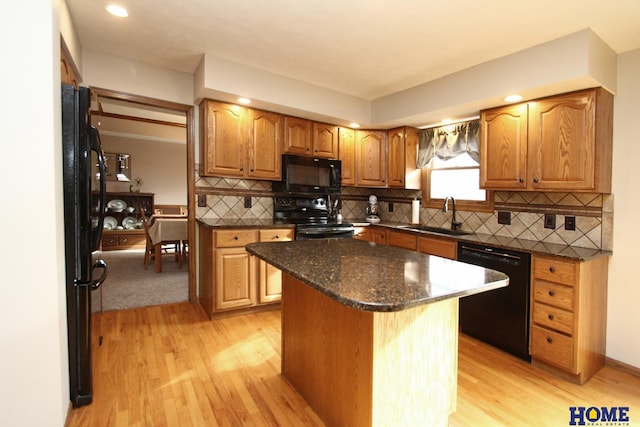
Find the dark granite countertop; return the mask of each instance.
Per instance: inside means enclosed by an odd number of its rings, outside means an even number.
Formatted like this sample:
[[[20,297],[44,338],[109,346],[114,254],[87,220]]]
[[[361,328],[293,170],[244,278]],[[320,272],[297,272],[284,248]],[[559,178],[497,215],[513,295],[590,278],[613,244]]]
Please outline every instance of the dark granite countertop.
[[[454,240],[486,245],[495,247],[536,254],[562,257],[574,260],[585,261],[603,256],[612,256],[612,251],[579,247],[559,244],[540,242],[536,241],[484,234],[452,235],[446,235],[432,232],[412,230],[405,228],[410,224],[384,221],[374,225],[385,227],[395,230],[440,237]]]
[[[287,242],[251,243],[246,246],[247,251],[268,262],[346,306],[362,310],[382,312],[397,311],[420,305],[474,294],[506,286],[509,277],[497,271],[404,249],[395,248],[355,239],[320,239]]]

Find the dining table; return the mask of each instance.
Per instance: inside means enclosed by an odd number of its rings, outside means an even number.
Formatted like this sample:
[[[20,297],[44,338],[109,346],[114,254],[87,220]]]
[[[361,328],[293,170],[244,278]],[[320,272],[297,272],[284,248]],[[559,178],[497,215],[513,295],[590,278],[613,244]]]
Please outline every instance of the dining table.
[[[188,241],[188,218],[184,215],[177,215],[164,214],[160,215],[153,215],[150,220],[149,234],[154,250],[154,259],[155,257],[154,270],[157,273],[162,272],[162,244],[168,242],[180,241],[181,245]]]

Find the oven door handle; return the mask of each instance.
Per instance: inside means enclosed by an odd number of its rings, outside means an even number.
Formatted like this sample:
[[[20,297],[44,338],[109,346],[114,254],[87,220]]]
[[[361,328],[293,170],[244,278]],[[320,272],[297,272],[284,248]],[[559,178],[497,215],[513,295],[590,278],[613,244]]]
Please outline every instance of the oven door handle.
[[[340,234],[349,233],[353,231],[352,229],[335,229],[331,230],[327,229],[318,229],[316,230],[300,230],[299,229],[298,234],[305,235],[318,235],[325,234],[323,235]]]

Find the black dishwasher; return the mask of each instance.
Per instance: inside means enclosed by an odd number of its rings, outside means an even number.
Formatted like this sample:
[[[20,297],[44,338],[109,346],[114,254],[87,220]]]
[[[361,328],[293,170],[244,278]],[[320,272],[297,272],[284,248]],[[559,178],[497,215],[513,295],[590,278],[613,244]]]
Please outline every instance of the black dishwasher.
[[[530,280],[530,254],[510,250],[463,242],[458,242],[458,261],[464,262],[503,272],[509,276],[509,285],[504,288],[497,289],[479,294],[461,298],[459,306],[460,318],[460,328],[462,332],[501,349],[527,361],[531,360],[529,352]]]

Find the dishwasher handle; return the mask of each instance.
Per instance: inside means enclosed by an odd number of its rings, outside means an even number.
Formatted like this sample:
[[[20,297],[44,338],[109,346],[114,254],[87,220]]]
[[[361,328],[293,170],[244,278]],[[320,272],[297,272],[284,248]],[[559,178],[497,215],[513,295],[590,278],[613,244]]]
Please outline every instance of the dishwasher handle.
[[[487,248],[479,249],[463,245],[460,248],[464,251],[468,251],[485,257],[489,256],[497,259],[498,260],[505,258],[518,261],[521,260],[521,256],[511,254],[504,252],[496,251],[491,248],[485,247]]]

